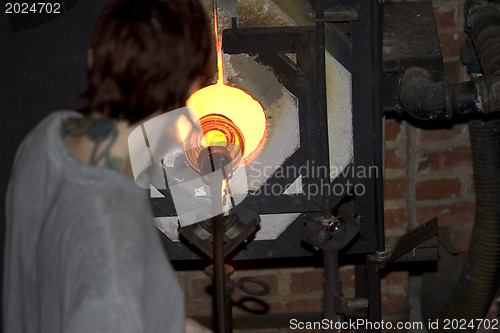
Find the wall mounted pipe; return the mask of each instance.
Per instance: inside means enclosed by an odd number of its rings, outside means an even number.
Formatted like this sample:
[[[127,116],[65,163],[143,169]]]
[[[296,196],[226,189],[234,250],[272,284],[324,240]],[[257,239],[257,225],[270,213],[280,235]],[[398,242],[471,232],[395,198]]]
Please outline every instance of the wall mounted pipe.
[[[423,120],[448,120],[477,113],[489,113],[500,111],[500,76],[482,76],[465,82],[450,84],[445,81],[437,82],[431,81],[431,74],[425,69],[417,67],[411,67],[406,70],[402,78],[400,86],[400,99],[401,105],[405,112],[415,118]]]
[[[491,121],[475,120],[469,122],[469,128],[472,153],[476,199],[475,219],[470,246],[467,254],[467,258],[452,295],[445,307],[432,317],[443,323],[444,319],[466,320],[467,323],[485,316],[499,287],[500,281],[500,198],[500,120],[496,119]],[[500,111],[500,6],[492,2],[479,0],[469,0],[466,10],[466,21],[484,76],[463,83],[451,84],[444,82],[431,82],[429,73],[420,68],[410,68],[405,73],[400,86],[400,98],[405,111],[416,118],[428,120],[449,119],[474,113],[490,113]],[[479,327],[473,328],[468,326],[464,332],[473,332]],[[432,332],[445,332],[440,324],[441,328]]]
[[[468,26],[469,34],[474,44],[480,65],[483,74],[488,75],[500,75],[500,6],[498,1],[494,2],[481,0],[469,0],[467,9],[465,7],[466,17],[466,23]]]
[[[438,319],[441,324],[446,319],[452,319],[465,320],[468,324],[474,319],[476,326],[480,322],[476,320],[484,318],[493,300],[499,285],[500,277],[500,209],[499,203],[500,195],[500,121],[488,121],[474,120],[469,123],[470,137],[472,149],[474,181],[476,192],[476,200],[475,219],[470,246],[467,254],[467,258],[452,295],[444,309],[435,315],[433,320]],[[462,332],[473,332],[476,330],[468,327]],[[437,332],[445,332],[442,327]]]
[[[470,320],[484,318],[500,285],[500,128],[500,120],[496,119],[490,121],[474,120],[469,123],[469,128],[472,153],[476,200],[475,219],[470,245],[465,263],[453,293],[446,306],[435,317],[441,321],[446,318],[452,318]],[[498,82],[494,82],[500,73],[500,6],[491,2],[469,0],[469,6],[466,10],[466,18],[482,71],[486,78],[482,82],[481,86],[492,86],[481,96],[485,112],[493,112],[499,110]],[[473,332],[478,328],[467,328],[466,332]]]

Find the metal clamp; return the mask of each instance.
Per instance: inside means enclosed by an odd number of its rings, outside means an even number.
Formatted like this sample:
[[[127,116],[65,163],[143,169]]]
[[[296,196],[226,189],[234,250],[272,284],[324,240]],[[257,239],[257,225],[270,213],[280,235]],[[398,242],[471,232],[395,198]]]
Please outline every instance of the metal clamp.
[[[408,232],[396,240],[394,244],[390,248],[385,251],[380,251],[376,252],[372,255],[368,256],[369,261],[377,264],[381,268],[385,267],[389,263],[395,261],[412,250],[415,258],[418,246],[437,235],[438,227],[437,219],[435,216],[434,218],[414,229]]]
[[[339,213],[337,217],[321,217],[314,219],[308,221],[302,233],[302,237],[303,241],[323,250],[332,252],[344,248],[358,233],[360,229],[359,223],[360,217],[356,214],[354,205],[347,203],[339,207]]]

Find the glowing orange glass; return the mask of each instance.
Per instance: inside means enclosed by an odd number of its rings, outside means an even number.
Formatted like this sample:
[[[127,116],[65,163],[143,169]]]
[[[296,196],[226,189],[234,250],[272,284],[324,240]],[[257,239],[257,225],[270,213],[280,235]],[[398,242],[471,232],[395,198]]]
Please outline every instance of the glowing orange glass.
[[[252,161],[261,149],[265,141],[266,128],[267,126],[265,114],[261,105],[251,96],[240,89],[225,85],[223,79],[222,46],[218,36],[216,9],[214,9],[214,25],[217,47],[218,78],[216,84],[204,88],[193,93],[186,104],[195,106],[198,114],[206,142],[209,146],[213,143],[227,141],[228,132],[234,131],[233,136],[238,136],[240,132],[242,136],[238,143],[232,142],[239,146],[244,163],[248,163]],[[221,119],[226,119],[233,125],[229,126],[224,125],[225,121],[216,122],[212,124],[211,121],[218,118]]]

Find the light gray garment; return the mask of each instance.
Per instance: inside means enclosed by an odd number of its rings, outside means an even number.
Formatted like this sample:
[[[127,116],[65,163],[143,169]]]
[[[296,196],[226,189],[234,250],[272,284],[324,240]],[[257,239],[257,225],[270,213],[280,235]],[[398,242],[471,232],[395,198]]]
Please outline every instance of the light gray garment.
[[[50,115],[29,134],[18,150],[7,194],[6,213],[7,220],[3,303],[4,333],[66,332],[77,333],[99,333],[184,332],[184,300],[179,284],[161,245],[158,233],[154,226],[146,191],[137,187],[132,179],[115,171],[81,164],[69,155],[59,134],[62,117],[79,115],[73,112],[58,112]]]

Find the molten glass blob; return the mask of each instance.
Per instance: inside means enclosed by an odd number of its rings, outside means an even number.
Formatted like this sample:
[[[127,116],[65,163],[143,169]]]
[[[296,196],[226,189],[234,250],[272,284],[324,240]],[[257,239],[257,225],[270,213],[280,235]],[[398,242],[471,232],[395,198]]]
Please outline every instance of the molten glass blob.
[[[187,153],[189,163],[200,173],[200,163],[199,158],[206,158],[211,155],[212,163],[224,163],[228,161],[214,161],[213,157],[215,150],[220,153],[217,158],[229,159],[235,169],[243,159],[243,163],[250,163],[262,148],[265,140],[266,124],[266,118],[262,106],[248,94],[239,89],[223,84],[223,67],[222,44],[218,34],[216,5],[214,1],[214,29],[217,52],[217,66],[218,70],[217,83],[197,91],[188,99],[187,105],[195,105],[204,135],[204,139],[197,136],[196,140],[205,140],[204,150]],[[198,167],[193,166],[198,162]],[[222,142],[226,142],[225,146]]]
[[[242,160],[246,163],[251,162],[261,149],[265,140],[266,125],[266,118],[263,109],[259,103],[249,95],[240,89],[224,85],[219,81],[217,84],[206,87],[194,93],[189,99],[187,105],[195,105],[200,120],[209,115],[218,115],[228,120],[215,123],[208,131],[201,123],[205,136],[205,138],[208,143],[216,141],[223,137],[227,137],[227,131],[232,131],[231,126],[227,125],[229,120],[239,132],[243,138],[239,141],[245,145],[241,147]],[[226,126],[224,130],[217,131],[217,124]],[[224,136],[220,132],[225,132]]]
[[[245,144],[243,135],[239,128],[228,118],[219,114],[209,114],[200,118],[200,123],[202,132],[195,132],[191,135],[187,136],[186,138],[191,149],[186,150],[186,156],[189,163],[196,171],[202,174],[208,174],[220,168],[225,167],[231,163],[229,170],[233,169],[241,162],[243,153],[245,150]]]

